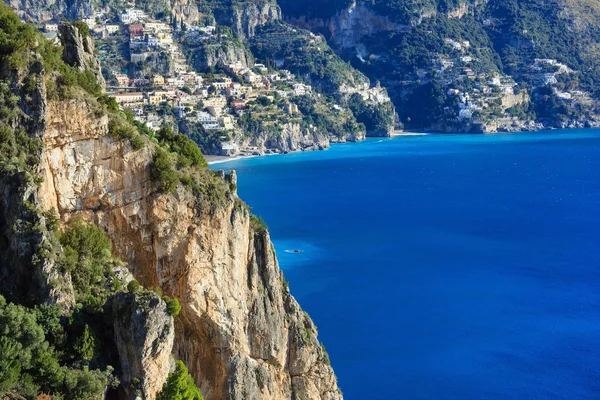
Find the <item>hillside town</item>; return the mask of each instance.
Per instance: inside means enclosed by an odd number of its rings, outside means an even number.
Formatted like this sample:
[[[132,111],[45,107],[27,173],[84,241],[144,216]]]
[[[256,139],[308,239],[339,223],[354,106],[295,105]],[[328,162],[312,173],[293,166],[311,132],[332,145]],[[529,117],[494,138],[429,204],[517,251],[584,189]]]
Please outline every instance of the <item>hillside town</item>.
[[[243,141],[232,139],[245,135],[238,122],[240,117],[249,112],[261,121],[262,126],[273,126],[281,122],[296,121],[300,118],[298,107],[291,99],[306,96],[317,99],[323,96],[289,71],[256,62],[246,66],[240,61],[220,66],[219,71],[199,73],[190,66],[181,45],[183,41],[211,45],[227,39],[227,35],[215,26],[192,27],[176,32],[171,25],[154,19],[137,9],[127,9],[120,16],[118,21],[105,20],[103,15],[99,13],[84,19],[98,45],[98,56],[103,62],[103,73],[107,79],[107,93],[114,97],[123,110],[131,110],[135,119],[155,131],[166,125],[177,126],[183,122],[200,125],[207,136],[216,135],[220,144],[216,150],[217,154],[230,156],[256,154],[257,150],[255,146],[239,147]],[[342,88],[349,93],[359,92],[363,99],[375,104],[390,101],[384,89],[377,85],[372,88]],[[48,39],[55,40],[58,24],[45,24],[44,30]],[[341,107],[330,103],[330,112],[339,114]],[[315,42],[321,38],[313,35]]]

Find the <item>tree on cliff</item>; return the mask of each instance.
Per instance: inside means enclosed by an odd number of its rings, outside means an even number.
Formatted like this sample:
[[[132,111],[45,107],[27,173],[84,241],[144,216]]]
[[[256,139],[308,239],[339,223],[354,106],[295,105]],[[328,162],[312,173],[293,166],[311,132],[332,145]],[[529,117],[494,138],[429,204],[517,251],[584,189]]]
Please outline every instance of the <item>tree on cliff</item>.
[[[177,360],[175,372],[169,375],[168,379],[159,395],[158,394],[157,400],[203,400],[203,397],[200,391],[195,384],[193,379],[188,370],[182,361]]]

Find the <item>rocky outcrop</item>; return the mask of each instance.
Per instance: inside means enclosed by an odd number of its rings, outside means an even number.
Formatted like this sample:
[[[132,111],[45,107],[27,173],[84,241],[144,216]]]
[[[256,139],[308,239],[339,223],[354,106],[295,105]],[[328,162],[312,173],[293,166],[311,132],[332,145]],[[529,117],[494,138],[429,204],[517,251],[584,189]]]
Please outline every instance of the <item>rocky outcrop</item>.
[[[322,150],[327,148],[333,143],[351,142],[364,140],[365,133],[361,132],[340,137],[331,135],[326,132],[319,131],[316,127],[303,128],[300,124],[294,123],[287,123],[282,127],[282,131],[277,134],[263,134],[250,138],[241,135],[236,141],[240,148],[256,148],[257,154],[274,153],[287,153],[297,151],[305,151]]]
[[[405,25],[399,24],[393,21],[387,16],[383,16],[376,13],[368,6],[362,3],[354,3],[346,9],[340,10],[333,18],[325,19],[313,18],[309,19],[304,16],[286,17],[286,21],[314,32],[327,31],[332,39],[332,45],[342,49],[353,48],[359,46],[362,40],[366,37],[379,33],[388,31],[405,30],[410,29],[410,25]]]
[[[199,21],[202,15],[198,9],[196,0],[176,0],[172,2],[171,13],[172,17],[179,29],[182,25],[191,26]]]
[[[62,59],[69,65],[76,68],[80,71],[91,71],[103,88],[105,85],[100,64],[94,53],[94,43],[92,39],[89,35],[82,35],[76,26],[69,24],[62,24],[59,28],[60,37],[64,49]]]
[[[40,23],[55,20],[78,20],[92,14],[94,10],[94,2],[82,0],[5,0],[3,1],[17,11],[18,15],[23,19],[30,22]]]
[[[45,178],[39,193],[46,209],[55,205],[64,220],[83,214],[105,229],[113,243],[113,252],[128,263],[134,276],[146,287],[160,286],[165,294],[179,299],[183,309],[175,322],[175,355],[186,363],[207,399],[340,399],[335,376],[318,341],[316,328],[291,295],[287,287],[268,234],[251,227],[249,210],[233,195],[223,205],[205,204],[181,184],[173,194],[158,194],[153,189],[148,169],[153,151],[150,145],[134,152],[128,144],[116,142],[108,135],[106,119],[92,119],[90,106],[79,101],[49,103],[41,169]]]
[[[186,48],[192,65],[196,70],[203,71],[216,66],[226,66],[232,64],[239,64],[245,67],[249,67],[253,65],[254,61],[249,51],[239,42],[228,41],[217,44],[213,44],[199,43],[195,46],[187,44]]]
[[[130,399],[136,398],[136,394],[141,394],[141,400],[154,400],[161,390],[169,375],[175,332],[173,317],[168,314],[166,304],[159,296],[152,292],[144,291],[137,294],[119,292],[112,301],[113,323],[116,343],[122,368],[121,382]]]
[[[59,247],[56,236],[47,227],[45,215],[40,212],[42,200],[34,176],[34,171],[28,171],[21,168],[15,168],[9,172],[3,169],[0,181],[0,287],[8,300],[31,304],[46,302],[59,305],[64,308],[69,308],[75,303],[70,277],[63,277],[55,264]],[[18,97],[18,109],[14,110],[15,119],[7,117],[2,121],[11,129],[22,129],[29,138],[39,140],[43,135],[47,114],[46,87],[42,80],[37,80],[33,89],[25,90],[22,85],[28,74],[45,74],[41,62],[33,62],[29,71],[9,72],[7,65],[0,65],[0,72],[5,83],[10,82],[9,86],[2,86],[2,96],[10,95]],[[42,149],[32,146],[26,150],[41,154]]]
[[[281,19],[281,11],[278,5],[273,1],[260,1],[258,2],[246,3],[243,8],[235,7],[231,17],[230,24],[236,33],[242,37],[254,37],[256,30],[256,28],[269,22]]]

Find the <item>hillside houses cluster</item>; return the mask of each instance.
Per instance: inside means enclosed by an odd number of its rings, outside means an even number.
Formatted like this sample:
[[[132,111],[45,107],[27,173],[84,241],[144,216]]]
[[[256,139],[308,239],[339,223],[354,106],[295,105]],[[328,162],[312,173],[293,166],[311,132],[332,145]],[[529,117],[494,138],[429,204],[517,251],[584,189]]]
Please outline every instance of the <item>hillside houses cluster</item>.
[[[148,53],[160,51],[167,53],[171,60],[182,58],[180,65],[168,75],[155,74],[142,77],[132,77],[120,71],[111,71],[117,83],[111,93],[122,107],[132,109],[136,119],[147,124],[152,129],[156,129],[168,121],[168,117],[159,117],[156,111],[160,107],[172,108],[177,118],[199,123],[206,130],[235,130],[237,125],[237,118],[247,112],[249,106],[260,97],[265,97],[271,100],[276,96],[283,99],[312,93],[312,87],[296,80],[295,76],[286,70],[274,71],[263,64],[257,63],[249,67],[238,62],[225,66],[227,74],[200,74],[191,70],[185,61],[170,26],[146,18],[142,19],[141,14],[134,14],[135,18],[126,18],[122,21],[136,21],[122,28],[122,33],[128,36],[130,51],[130,62],[139,63],[144,61]],[[217,34],[214,26],[190,28],[186,35],[198,35],[203,38],[210,38]],[[296,113],[298,108],[285,100],[281,107],[281,113]]]
[[[115,74],[120,87],[113,94],[118,103],[125,107],[133,109],[140,118],[148,113],[143,109],[147,106],[167,105],[175,108],[178,117],[196,120],[207,130],[222,129],[228,130],[235,128],[235,118],[243,114],[247,108],[248,103],[261,96],[286,98],[312,93],[312,88],[308,85],[295,81],[295,76],[287,71],[270,71],[261,64],[255,64],[253,68],[245,68],[233,64],[227,67],[235,78],[225,75],[212,75],[207,79],[195,72],[178,72],[171,76],[155,75],[146,79],[130,79],[127,75],[119,73]],[[275,88],[273,84],[285,85],[285,88]]]
[[[99,56],[103,61],[104,72],[109,76],[107,90],[114,97],[121,108],[131,110],[135,119],[147,125],[149,129],[157,130],[164,125],[184,122],[200,125],[207,132],[216,131],[219,137],[231,137],[241,132],[239,120],[247,112],[264,127],[270,127],[301,118],[298,106],[289,99],[298,96],[317,95],[309,84],[304,83],[288,70],[277,70],[260,63],[248,65],[241,61],[221,66],[221,73],[198,73],[189,66],[180,46],[183,40],[220,41],[227,32],[214,26],[188,27],[185,31],[175,32],[170,25],[154,20],[138,10],[129,9],[119,16],[118,24],[104,19],[100,14],[85,20],[92,27],[91,32],[96,38],[105,39],[99,49]],[[385,101],[388,94],[380,87],[372,89],[366,87],[362,97]],[[225,152],[230,155],[243,153],[252,149],[238,149],[233,142],[223,144]],[[58,31],[58,26],[47,26],[48,30]],[[122,45],[127,45],[130,50],[124,54]]]

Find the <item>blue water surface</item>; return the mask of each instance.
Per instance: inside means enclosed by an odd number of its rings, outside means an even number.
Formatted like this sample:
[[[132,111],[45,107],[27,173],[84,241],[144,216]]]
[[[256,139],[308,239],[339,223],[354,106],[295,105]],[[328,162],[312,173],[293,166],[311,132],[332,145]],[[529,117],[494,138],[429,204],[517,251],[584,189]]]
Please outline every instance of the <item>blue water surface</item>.
[[[218,169],[237,169],[239,194],[269,225],[278,255],[293,294],[315,320],[346,399],[600,399],[600,129],[483,136],[439,135],[373,139],[361,143],[337,145],[327,151],[263,157],[214,165]],[[301,253],[285,252],[297,248]]]

